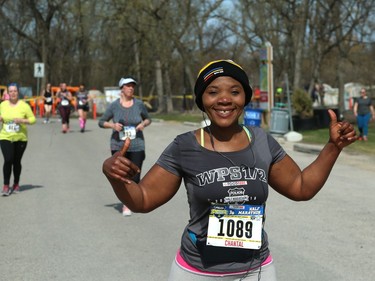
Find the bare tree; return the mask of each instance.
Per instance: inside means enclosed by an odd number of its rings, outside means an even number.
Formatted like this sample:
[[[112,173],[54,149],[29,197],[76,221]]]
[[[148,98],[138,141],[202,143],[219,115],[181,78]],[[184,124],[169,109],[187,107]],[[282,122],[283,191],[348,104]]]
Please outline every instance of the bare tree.
[[[196,75],[200,67],[212,59],[229,58],[239,61],[247,70],[253,83],[259,79],[259,50],[265,42],[272,42],[274,53],[274,70],[275,84],[281,84],[287,72],[294,88],[317,81],[328,81],[336,87],[354,78],[372,85],[375,78],[370,74],[375,55],[372,36],[375,2],[362,0],[268,0],[210,1],[188,0],[108,0],[96,2],[85,0],[28,0],[22,1],[0,0],[1,41],[0,46],[0,71],[3,79],[22,79],[24,84],[33,84],[33,62],[45,62],[46,79],[53,83],[64,81],[70,84],[84,83],[97,88],[114,85],[122,75],[132,75],[140,81],[138,94],[144,99],[154,96],[155,89],[159,98],[159,111],[170,112],[187,106],[180,97],[191,97]],[[156,76],[158,60],[160,64],[160,75]]]
[[[44,1],[26,0],[22,2],[14,1],[9,1],[3,0],[0,11],[0,15],[18,37],[26,40],[34,52],[35,60],[45,63],[45,77],[41,80],[43,85],[47,79],[50,80],[50,66],[51,68],[49,52],[51,48],[51,42],[50,37],[51,27],[55,13],[62,8],[66,0],[58,1]]]

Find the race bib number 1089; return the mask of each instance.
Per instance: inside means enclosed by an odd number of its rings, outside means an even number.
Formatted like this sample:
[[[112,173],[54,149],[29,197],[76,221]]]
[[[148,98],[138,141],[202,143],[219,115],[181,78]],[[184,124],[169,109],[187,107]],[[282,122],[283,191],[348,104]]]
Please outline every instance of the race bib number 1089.
[[[262,233],[264,209],[264,205],[222,205],[214,204],[211,208],[211,212],[209,217],[209,221],[207,239],[207,245],[233,248],[256,249],[260,249],[262,242]]]

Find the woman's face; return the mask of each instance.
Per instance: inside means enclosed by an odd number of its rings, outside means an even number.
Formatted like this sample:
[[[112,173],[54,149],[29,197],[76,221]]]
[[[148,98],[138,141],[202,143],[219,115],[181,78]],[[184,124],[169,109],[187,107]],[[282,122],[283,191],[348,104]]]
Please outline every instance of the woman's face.
[[[128,84],[124,84],[121,89],[121,93],[127,98],[129,99],[133,98],[135,89],[135,85],[134,83],[130,83]]]
[[[238,121],[243,111],[245,103],[245,92],[242,84],[238,81],[228,76],[221,76],[212,81],[205,90],[202,96],[202,102],[206,113],[211,121],[221,127],[227,127],[234,124],[238,124]]]
[[[361,91],[360,92],[362,97],[366,96],[366,90],[365,89],[361,89]]]
[[[18,88],[15,86],[9,86],[8,88],[9,100],[12,102],[17,102],[18,100]]]

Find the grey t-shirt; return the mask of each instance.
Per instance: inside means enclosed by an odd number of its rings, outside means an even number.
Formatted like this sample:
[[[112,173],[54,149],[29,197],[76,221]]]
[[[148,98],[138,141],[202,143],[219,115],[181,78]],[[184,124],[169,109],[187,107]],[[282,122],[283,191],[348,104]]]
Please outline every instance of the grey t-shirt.
[[[99,127],[103,128],[104,122],[108,122],[111,118],[114,123],[120,123],[126,126],[136,126],[146,119],[150,119],[148,112],[145,106],[141,100],[135,99],[133,105],[128,108],[123,107],[120,102],[120,99],[117,99],[109,105],[102,117],[99,120]],[[145,143],[144,136],[142,131],[138,131],[136,134],[136,138],[131,141],[131,144],[128,150],[129,152],[144,151],[145,149]],[[119,138],[119,132],[113,130],[110,140],[110,144],[111,150],[121,150],[123,145],[124,141]]]
[[[182,134],[176,137],[174,141],[167,147],[156,163],[173,174],[183,178],[187,194],[190,211],[190,219],[183,233],[181,241],[181,254],[185,261],[194,267],[204,271],[215,272],[236,272],[259,266],[269,255],[267,235],[263,229],[261,250],[254,250],[214,247],[204,247],[207,232],[210,209],[212,203],[229,204],[265,205],[268,195],[268,174],[270,165],[281,160],[287,154],[276,140],[261,128],[251,127],[250,129],[252,139],[250,145],[241,151],[234,152],[220,153],[206,149],[197,142],[193,131]]]
[[[358,115],[365,115],[370,113],[370,107],[372,104],[372,100],[369,98],[364,98],[360,97],[357,99],[358,107],[357,111]]]

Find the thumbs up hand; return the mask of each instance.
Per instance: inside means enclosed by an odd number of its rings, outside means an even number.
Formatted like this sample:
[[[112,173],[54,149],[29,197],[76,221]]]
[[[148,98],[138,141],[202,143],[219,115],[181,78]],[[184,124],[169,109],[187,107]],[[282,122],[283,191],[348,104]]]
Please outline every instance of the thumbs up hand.
[[[335,144],[338,149],[341,150],[345,147],[353,143],[357,140],[356,132],[353,126],[353,125],[346,121],[340,122],[338,122],[337,117],[334,111],[330,109],[329,108],[328,113],[330,117],[330,123],[329,130],[330,138],[329,142]]]
[[[121,150],[117,152],[112,156],[104,161],[102,168],[103,173],[105,174],[107,178],[117,180],[129,184],[132,182],[131,179],[140,172],[140,169],[132,162],[128,159],[124,157],[129,147],[131,142],[128,137],[125,141],[123,146]]]

